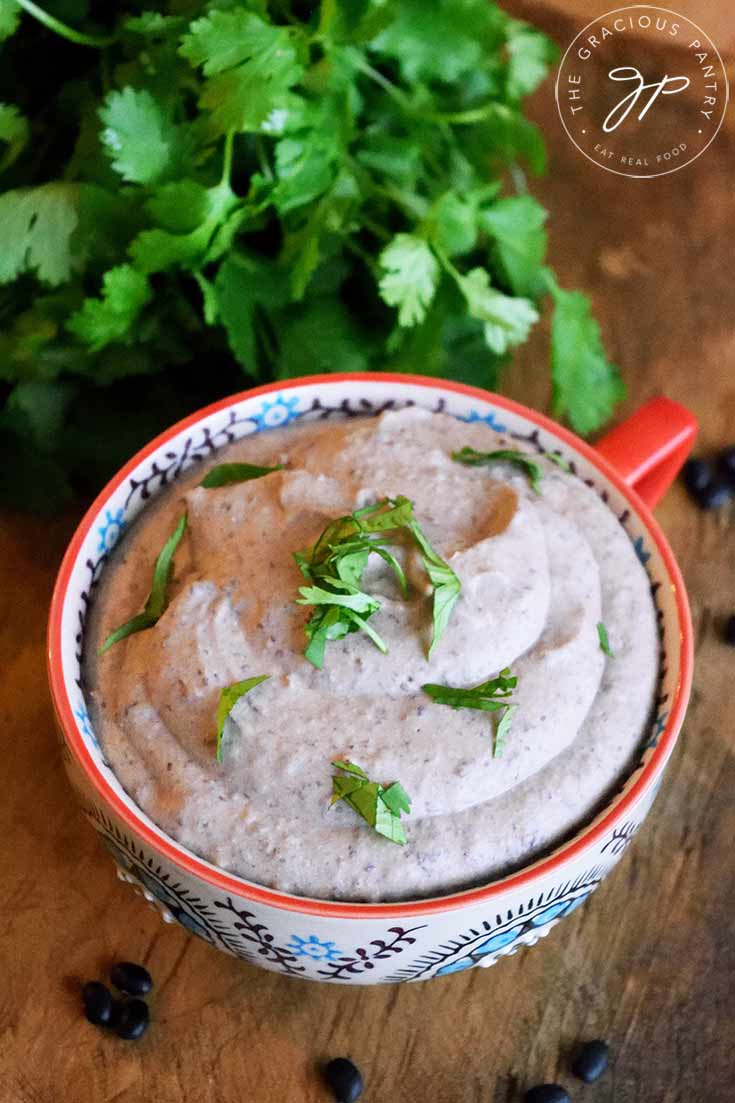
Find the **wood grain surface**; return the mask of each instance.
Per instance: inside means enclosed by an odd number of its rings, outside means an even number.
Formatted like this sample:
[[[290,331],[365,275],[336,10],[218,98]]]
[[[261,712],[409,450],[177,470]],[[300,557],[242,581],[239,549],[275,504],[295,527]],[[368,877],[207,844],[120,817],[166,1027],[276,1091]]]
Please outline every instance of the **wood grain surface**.
[[[77,517],[43,521],[5,515],[0,528],[0,720],[4,737],[3,800],[0,806],[0,1099],[1,1103],[282,1103],[328,1103],[316,1069],[324,1057],[349,1054],[366,1076],[365,1103],[514,1103],[532,1083],[557,1078],[585,1103],[728,1103],[735,1098],[735,853],[735,651],[719,641],[720,619],[735,607],[735,549],[731,513],[700,514],[675,486],[658,511],[689,584],[696,630],[695,690],[684,731],[650,819],[617,869],[584,908],[558,926],[546,941],[495,966],[423,984],[366,989],[322,986],[267,973],[228,958],[177,928],[170,928],[115,876],[112,864],[77,811],[58,757],[45,674],[44,626],[55,570]],[[564,283],[591,290],[609,351],[622,367],[630,392],[627,411],[659,391],[690,405],[701,421],[700,452],[735,441],[735,281],[733,277],[733,114],[708,152],[681,173],[648,181],[614,178],[586,162],[565,139],[548,86],[537,94],[532,109],[551,147],[550,174],[532,188],[550,208],[551,254]],[[80,1013],[79,982],[105,974],[110,962],[120,957],[144,961],[155,977],[151,1030],[139,1044],[118,1040],[88,1025]],[[508,392],[543,407],[548,403],[543,326],[507,375]],[[596,1086],[575,1085],[567,1071],[568,1050],[578,1038],[610,1038],[615,1065]],[[570,41],[580,22],[533,4],[533,15],[561,42]]]

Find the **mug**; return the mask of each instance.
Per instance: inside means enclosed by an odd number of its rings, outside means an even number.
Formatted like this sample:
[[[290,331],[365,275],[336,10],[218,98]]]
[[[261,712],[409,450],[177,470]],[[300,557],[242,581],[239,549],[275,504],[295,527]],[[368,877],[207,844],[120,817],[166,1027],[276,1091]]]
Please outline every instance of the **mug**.
[[[49,678],[67,772],[84,814],[116,861],[120,877],[134,885],[168,922],[177,922],[223,951],[270,970],[317,981],[356,984],[421,980],[486,966],[546,936],[559,921],[583,905],[633,841],[653,801],[683,721],[692,677],[692,628],[685,590],[674,556],[650,511],[670,484],[692,446],[697,426],[690,412],[667,398],[655,398],[593,447],[543,415],[506,398],[454,382],[415,376],[366,373],[316,376],[264,386],[222,400],[174,425],[134,456],[100,493],[74,534],[59,571],[50,610],[48,642]],[[638,762],[604,809],[561,846],[507,876],[461,892],[415,901],[366,904],[303,898],[254,884],[212,865],[165,834],[132,800],[114,775],[95,736],[86,703],[82,667],[85,625],[95,590],[116,541],[150,500],[194,463],[210,459],[216,449],[242,437],[303,420],[367,416],[410,405],[441,411],[467,423],[482,423],[543,453],[553,451],[602,497],[626,531],[650,578],[661,640],[661,665],[652,722],[644,737]]]

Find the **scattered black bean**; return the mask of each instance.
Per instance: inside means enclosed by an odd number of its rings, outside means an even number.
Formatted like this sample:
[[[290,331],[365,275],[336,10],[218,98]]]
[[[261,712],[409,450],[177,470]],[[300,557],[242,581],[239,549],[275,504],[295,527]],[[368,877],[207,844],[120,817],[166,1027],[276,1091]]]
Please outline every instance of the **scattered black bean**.
[[[571,1103],[570,1097],[564,1088],[556,1084],[543,1084],[532,1088],[525,1094],[525,1103]]]
[[[684,466],[682,472],[683,481],[691,494],[695,496],[707,487],[712,480],[714,472],[711,464],[707,460],[695,458],[687,461]]]
[[[152,978],[147,970],[143,966],[130,962],[118,962],[111,967],[110,978],[114,986],[120,991],[132,996],[143,996],[148,994],[153,986]]]
[[[735,446],[732,446],[720,453],[718,461],[719,468],[725,478],[734,489],[735,487]]]
[[[731,646],[735,646],[735,612],[734,614],[729,615],[724,623],[723,634],[724,641]]]
[[[729,484],[724,481],[719,479],[715,479],[695,495],[695,499],[700,508],[706,510],[718,509],[731,499],[733,491]]]
[[[362,1075],[353,1062],[345,1058],[338,1058],[331,1060],[324,1068],[324,1079],[333,1092],[337,1103],[354,1103],[362,1094],[364,1085]]]
[[[115,1004],[114,1012],[111,1025],[118,1037],[129,1040],[135,1040],[141,1037],[147,1029],[149,1024],[149,1010],[147,1005],[142,999],[133,998]]]
[[[575,1057],[571,1067],[574,1075],[586,1083],[592,1083],[599,1079],[606,1070],[609,1062],[609,1046],[605,1041],[597,1039],[588,1042],[582,1045]]]
[[[82,993],[85,1015],[89,1022],[95,1025],[106,1025],[110,1022],[113,1011],[113,998],[107,987],[99,981],[89,981],[83,986]]]

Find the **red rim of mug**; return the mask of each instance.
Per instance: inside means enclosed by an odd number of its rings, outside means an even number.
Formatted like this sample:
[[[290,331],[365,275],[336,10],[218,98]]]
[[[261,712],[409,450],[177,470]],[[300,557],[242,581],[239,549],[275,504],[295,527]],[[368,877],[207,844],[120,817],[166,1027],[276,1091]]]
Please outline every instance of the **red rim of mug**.
[[[155,850],[184,871],[233,896],[289,911],[334,918],[375,919],[429,915],[480,903],[550,873],[597,842],[639,800],[659,773],[671,752],[683,720],[691,686],[693,659],[692,628],[687,598],[679,568],[660,527],[643,501],[623,480],[615,468],[591,446],[549,418],[514,401],[466,384],[427,377],[386,373],[341,373],[311,376],[262,386],[220,400],[179,421],[140,450],[108,483],[89,508],[72,537],[59,570],[50,607],[47,646],[48,671],[54,709],[65,739],[94,789],[129,828]],[[141,819],[136,805],[126,803],[103,776],[82,737],[74,716],[62,660],[62,614],[72,570],[87,534],[107,500],[141,462],[177,434],[213,414],[247,399],[315,384],[340,384],[346,382],[366,382],[406,384],[473,397],[528,419],[580,453],[626,498],[646,527],[664,562],[676,603],[680,636],[679,676],[666,726],[649,760],[629,788],[598,819],[548,855],[510,875],[475,888],[422,900],[387,903],[338,902],[302,897],[256,885],[205,862]]]

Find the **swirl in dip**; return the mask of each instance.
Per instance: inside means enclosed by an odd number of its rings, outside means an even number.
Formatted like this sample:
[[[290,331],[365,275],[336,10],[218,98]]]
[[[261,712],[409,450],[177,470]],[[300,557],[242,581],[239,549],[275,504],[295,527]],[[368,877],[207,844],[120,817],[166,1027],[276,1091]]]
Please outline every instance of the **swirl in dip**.
[[[210,490],[198,486],[206,470],[198,466],[149,506],[116,550],[102,577],[87,638],[87,676],[100,743],[122,783],[141,808],[175,839],[220,867],[263,885],[301,895],[337,900],[390,900],[440,894],[484,881],[539,856],[591,816],[629,770],[649,719],[658,665],[658,642],[649,582],[626,533],[595,491],[537,455],[544,474],[537,494],[519,468],[503,463],[477,469],[454,462],[450,454],[466,445],[484,451],[520,445],[479,425],[411,408],[368,419],[306,424],[241,440],[217,455],[216,461],[283,464],[285,469],[251,481]],[[463,587],[445,633],[428,661],[432,601],[415,547],[397,540],[395,549],[413,586],[405,601],[390,567],[372,555],[361,585],[382,602],[371,622],[390,648],[384,656],[361,631],[328,644],[321,672],[304,659],[304,625],[312,610],[294,603],[302,579],[291,553],[311,546],[330,520],[388,496],[406,495],[432,545],[457,573]],[[403,848],[379,836],[344,803],[329,809],[334,757],[358,762],[375,781],[400,781],[413,800]],[[515,715],[501,757],[493,757],[493,715],[434,703],[420,688],[426,682],[469,688],[507,668],[518,678]],[[153,562],[185,507],[189,525],[176,554],[168,608],[155,626],[130,636],[97,658],[101,640],[142,607],[150,587]],[[271,678],[237,702],[226,725],[221,763],[215,759],[215,716],[221,688],[261,673]],[[596,628],[604,621],[615,657],[602,653]]]

